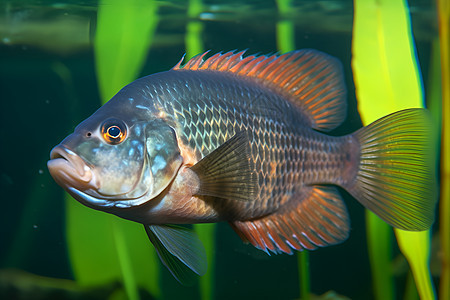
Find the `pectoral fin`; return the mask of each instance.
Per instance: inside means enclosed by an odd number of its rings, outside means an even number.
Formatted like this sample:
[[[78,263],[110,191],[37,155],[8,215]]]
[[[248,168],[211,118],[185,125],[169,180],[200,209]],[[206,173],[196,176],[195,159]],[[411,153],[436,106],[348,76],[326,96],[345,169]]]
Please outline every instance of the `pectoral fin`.
[[[251,145],[246,132],[242,131],[237,133],[230,139],[206,156],[191,168],[197,175],[200,181],[200,188],[197,194],[204,195],[233,200],[248,201],[255,199],[257,188],[256,176],[251,163]]]
[[[207,267],[206,253],[201,242],[192,230],[184,227],[172,225],[144,225],[146,231],[150,240],[154,246],[162,262],[177,280],[184,285],[192,285],[195,281],[196,276],[194,272],[199,275],[205,275]]]

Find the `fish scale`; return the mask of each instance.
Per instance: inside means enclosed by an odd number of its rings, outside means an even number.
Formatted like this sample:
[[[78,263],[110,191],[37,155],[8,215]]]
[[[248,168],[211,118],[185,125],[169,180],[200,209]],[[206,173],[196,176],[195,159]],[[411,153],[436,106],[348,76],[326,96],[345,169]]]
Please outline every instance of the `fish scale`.
[[[332,137],[321,134],[305,127],[304,123],[297,121],[303,118],[302,113],[290,103],[285,104],[292,112],[284,115],[278,114],[279,102],[286,101],[264,86],[253,85],[251,89],[246,81],[244,88],[242,82],[226,74],[208,71],[181,71],[164,78],[166,88],[171,91],[171,96],[159,105],[174,108],[172,117],[176,119],[183,138],[183,142],[192,147],[197,155],[197,161],[206,156],[239,131],[248,131],[251,154],[252,168],[258,179],[258,198],[250,202],[234,202],[228,207],[236,218],[246,217],[250,219],[273,212],[288,199],[282,196],[301,192],[302,185],[319,182],[324,183],[335,183],[340,175],[340,171],[348,161],[340,153],[344,152],[345,144]],[[232,81],[232,83],[221,87],[221,92],[233,99],[234,106],[232,111],[222,100],[218,101],[215,92],[215,82]],[[259,102],[265,110],[258,107],[252,111],[252,99],[260,97]],[[321,161],[334,161],[334,165],[328,168],[331,164],[323,165]],[[179,85],[176,90],[170,85]],[[196,82],[202,82],[201,86],[196,86]]]

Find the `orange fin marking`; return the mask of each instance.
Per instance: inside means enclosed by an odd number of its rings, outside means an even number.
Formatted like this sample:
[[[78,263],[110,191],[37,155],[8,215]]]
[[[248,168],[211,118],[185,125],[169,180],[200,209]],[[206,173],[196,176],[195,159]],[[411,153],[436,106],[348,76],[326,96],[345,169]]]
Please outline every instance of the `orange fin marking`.
[[[296,65],[292,64],[292,65],[286,68],[283,68],[283,64],[281,64],[274,70],[273,74],[274,73],[280,71],[280,73],[274,78],[274,82],[275,82],[281,86],[285,86],[286,82],[287,82],[292,79],[293,76],[295,76],[297,70]],[[285,59],[284,64],[287,64],[293,62],[299,56],[297,55],[293,55],[286,60]]]
[[[252,77],[256,77],[257,72],[260,66],[261,68],[262,64],[261,64],[263,61],[269,59],[264,56],[259,56],[261,57],[256,57],[253,61],[249,62],[248,67],[242,70],[243,71],[245,70],[246,73],[245,74],[241,72],[241,74],[247,76]]]
[[[210,61],[209,64],[207,64],[203,63],[199,68],[200,70],[204,70],[208,69],[210,64],[214,63],[216,60],[216,59],[222,54],[218,53],[212,56]]]
[[[283,86],[281,81],[283,81],[286,79],[292,78],[299,70],[298,66],[297,65],[293,63],[298,58],[299,54],[297,53],[294,55],[292,55],[286,58],[283,62],[283,64],[279,64],[278,67],[275,68],[272,73],[274,77],[273,81],[278,84],[278,85]]]
[[[298,106],[310,123],[313,128],[325,131],[331,130],[340,125],[345,118],[347,110],[345,85],[342,73],[342,68],[338,60],[319,51],[306,49],[291,52],[281,55],[259,56],[253,55],[243,58],[245,51],[237,52],[218,53],[204,60],[206,52],[191,59],[182,66],[180,61],[172,70],[201,70],[233,73],[242,76],[255,78],[256,81],[284,96],[297,106]]]
[[[319,83],[318,84],[311,87],[308,85],[304,85],[295,92],[295,94],[300,96],[302,100],[303,99],[308,99],[308,97],[311,92],[315,89],[316,89],[317,85],[321,85],[327,81],[323,81]],[[313,74],[318,70],[320,70],[318,65],[314,67],[306,73],[305,74],[301,79],[302,81],[309,77],[313,77],[308,79],[310,81],[315,81],[319,79],[323,73],[324,72],[322,72],[318,74]],[[308,103],[313,99],[309,99],[310,100],[304,100]]]
[[[254,69],[254,73],[257,78],[268,78],[269,76],[267,73],[271,71],[272,67],[277,66],[271,63],[276,60],[276,56],[275,55],[271,55],[273,56],[268,57],[260,62],[258,65],[258,66],[259,67]],[[250,72],[249,74],[251,75],[252,73]]]
[[[350,228],[348,215],[344,204],[336,188],[329,186],[314,186],[310,187],[304,187],[302,195],[293,197],[287,205],[274,213],[257,220],[243,221],[236,221],[230,224],[243,240],[249,242],[256,247],[266,252],[283,253],[291,254],[293,250],[312,250],[316,248],[339,243],[348,237]]]
[[[315,98],[317,98],[323,94],[326,90],[321,88],[326,88],[327,81],[323,81],[318,84],[314,85],[309,91],[305,92],[302,96],[303,99],[307,99],[309,97],[308,104],[310,102],[315,102],[315,106],[316,105],[319,105],[323,103],[314,101],[317,99]],[[326,70],[323,70],[318,74],[311,80],[317,80],[321,77],[326,74]],[[310,97],[309,96],[314,92],[315,92],[318,91],[318,94],[314,95]]]
[[[199,64],[201,62],[202,58],[200,58],[204,55],[202,53],[202,56],[196,56],[191,59],[186,63],[185,68],[188,68],[192,70],[194,70],[197,68],[194,68],[195,64]]]
[[[242,69],[248,64],[248,62],[252,61],[256,56],[252,55],[244,58],[233,67],[230,71],[237,74],[240,74]]]
[[[217,71],[223,71],[223,65],[226,64],[227,61],[229,61],[229,57],[233,55],[233,53],[232,52],[228,52],[224,54],[223,54],[216,59],[217,62],[215,63],[217,66]]]
[[[312,70],[310,70],[313,65],[317,62],[313,60],[308,60],[310,61],[305,61],[303,66],[299,67],[299,69],[297,74],[297,77],[294,77],[292,82],[290,82],[286,87],[289,89],[293,89],[294,87],[298,87],[297,88],[296,92],[304,90],[305,86],[299,86],[299,83],[304,80],[311,74]]]
[[[191,59],[182,66],[180,61],[172,70],[197,70],[226,72],[253,78],[258,82],[278,93],[280,93],[299,108],[314,129],[329,131],[340,125],[346,116],[346,90],[342,72],[342,67],[337,59],[315,50],[306,49],[291,52],[281,55],[259,56],[253,55],[243,58],[245,51],[237,52],[218,53],[204,60],[206,52]]]

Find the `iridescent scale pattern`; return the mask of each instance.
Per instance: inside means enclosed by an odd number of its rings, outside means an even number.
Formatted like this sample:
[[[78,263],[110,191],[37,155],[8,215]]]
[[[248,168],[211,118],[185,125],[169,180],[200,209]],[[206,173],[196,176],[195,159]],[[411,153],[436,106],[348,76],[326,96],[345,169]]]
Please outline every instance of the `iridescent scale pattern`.
[[[301,195],[302,186],[315,183],[340,183],[343,170],[349,159],[345,152],[346,142],[345,138],[332,137],[317,132],[310,128],[302,112],[296,107],[277,93],[251,80],[244,80],[240,77],[221,72],[207,71],[174,70],[158,74],[145,91],[152,100],[154,106],[164,111],[175,123],[184,143],[194,151],[198,160],[207,155],[239,131],[246,131],[249,137],[252,156],[251,160],[257,179],[259,192],[256,201],[244,202],[230,200],[226,207],[230,212],[227,218],[246,219],[255,218],[272,212],[296,195]]]

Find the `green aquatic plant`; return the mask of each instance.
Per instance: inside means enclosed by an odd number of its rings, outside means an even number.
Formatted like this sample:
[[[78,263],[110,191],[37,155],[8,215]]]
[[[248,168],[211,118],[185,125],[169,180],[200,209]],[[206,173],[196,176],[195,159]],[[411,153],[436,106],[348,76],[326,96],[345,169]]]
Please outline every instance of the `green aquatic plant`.
[[[76,280],[82,285],[95,285],[115,280],[123,282],[127,299],[139,299],[138,287],[144,287],[154,296],[159,296],[160,292],[158,284],[158,260],[141,225],[127,221],[83,207],[67,194],[67,234],[70,259]],[[104,103],[116,93],[123,86],[136,79],[146,59],[146,54],[158,23],[157,8],[155,1],[134,0],[130,1],[111,0],[99,2],[97,27],[95,39],[95,50],[97,77],[102,101]]]
[[[421,87],[409,29],[408,8],[404,1],[355,1],[355,26],[353,46],[355,75],[361,114],[365,123],[380,116],[405,107],[422,105]],[[68,215],[67,226],[70,254],[75,275],[79,283],[90,285],[117,279],[124,283],[127,299],[139,299],[138,287],[144,287],[154,296],[160,299],[162,292],[159,283],[160,275],[158,259],[141,225],[128,222],[106,214],[87,209],[72,199],[68,199],[67,208]],[[136,78],[143,63],[157,23],[157,7],[154,1],[135,1],[128,2],[113,0],[99,6],[98,26],[96,35],[95,46],[98,80],[103,103],[122,87]],[[390,268],[392,246],[391,242],[392,230],[374,216],[368,216],[368,226],[372,231],[368,235],[371,240],[370,255],[374,271],[375,290],[380,292],[376,299],[394,299],[394,286]],[[405,236],[401,231],[396,231],[401,248],[412,265],[421,294],[434,297],[426,262],[429,249],[429,234],[425,232]],[[190,0],[189,5],[185,39],[187,59],[203,51],[203,24],[197,19],[203,8],[201,0]],[[202,299],[212,299],[214,266],[215,224],[193,225],[208,252],[208,273],[200,279],[200,294]],[[276,25],[277,47],[280,52],[287,52],[295,49],[294,23],[288,18],[291,0],[276,0],[281,18]],[[308,260],[308,252],[298,252],[301,298],[307,300],[310,296],[310,282]],[[397,68],[394,63],[402,64],[402,84],[393,81],[396,75],[391,72]],[[368,64],[369,75],[361,72],[363,62]],[[419,242],[424,247],[411,247],[411,243]],[[367,75],[373,76],[383,81],[371,80]],[[373,47],[373,40],[380,42],[378,47]],[[394,55],[409,59],[406,63]],[[382,99],[393,102],[380,105]],[[376,107],[365,105],[372,100]],[[380,65],[382,70],[371,73]],[[378,95],[382,91],[386,91],[386,95]],[[413,74],[409,78],[404,74]]]
[[[367,124],[382,116],[404,108],[423,106],[421,78],[417,65],[415,54],[415,48],[412,36],[408,4],[403,0],[372,0],[354,0],[355,9],[352,50],[353,54],[352,64],[359,107],[363,123]],[[394,285],[390,270],[391,250],[391,230],[380,220],[368,212],[367,216],[369,253],[373,270],[375,297],[382,300],[394,298]],[[428,265],[430,242],[429,232],[407,232],[395,229],[397,240],[401,250],[410,264],[420,296],[424,299],[434,299],[435,297]]]
[[[291,51],[296,50],[295,41],[295,29],[294,22],[287,17],[292,9],[291,6],[291,0],[277,0],[276,2],[280,18],[276,25],[276,36],[277,48],[281,53],[285,53]]]
[[[204,51],[202,35],[203,33],[203,23],[198,19],[200,14],[203,10],[202,0],[189,0],[188,4],[188,8],[187,15],[189,20],[186,26],[185,46],[186,50],[186,58],[189,59],[196,55],[201,53]]]
[[[440,228],[442,269],[440,285],[440,299],[450,299],[450,207],[450,118],[449,114],[450,108],[450,2],[447,0],[438,0],[437,5],[439,24],[440,50],[441,65],[442,99],[442,121],[441,144],[441,192],[440,215],[440,220],[441,224]]]
[[[146,59],[148,49],[152,42],[153,38],[159,19],[156,1],[140,0],[125,1],[114,0],[100,2],[97,23],[97,29],[95,39],[96,70],[102,102],[106,102],[124,86],[137,78]]]

